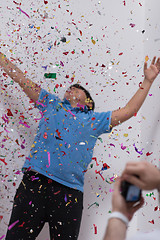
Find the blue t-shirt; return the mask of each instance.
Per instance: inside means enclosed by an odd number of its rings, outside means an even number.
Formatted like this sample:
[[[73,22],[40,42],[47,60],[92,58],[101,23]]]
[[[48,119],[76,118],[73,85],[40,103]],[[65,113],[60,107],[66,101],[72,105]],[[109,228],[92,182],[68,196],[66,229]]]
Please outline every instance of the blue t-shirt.
[[[46,90],[42,89],[39,96],[39,99],[36,106],[40,110],[43,117],[40,121],[35,139],[34,140],[30,153],[24,164],[23,168],[31,168],[48,177],[66,186],[79,190],[83,192],[84,178],[84,173],[92,159],[93,150],[98,136],[104,133],[109,133],[111,130],[110,123],[111,125],[111,111],[98,113],[99,112],[89,111],[85,105],[84,109],[78,107],[74,108],[71,106],[68,100],[61,101],[58,97],[53,94],[47,92]]]

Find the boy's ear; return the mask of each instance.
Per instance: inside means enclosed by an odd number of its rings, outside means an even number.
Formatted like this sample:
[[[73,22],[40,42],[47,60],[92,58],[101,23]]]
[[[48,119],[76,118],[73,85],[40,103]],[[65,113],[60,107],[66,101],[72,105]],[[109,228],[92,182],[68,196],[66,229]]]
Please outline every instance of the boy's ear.
[[[90,99],[86,99],[85,104],[86,102],[86,106],[90,108],[91,110],[93,106],[92,105],[93,101]]]
[[[90,107],[88,108],[92,109],[92,103],[86,103],[87,107]]]

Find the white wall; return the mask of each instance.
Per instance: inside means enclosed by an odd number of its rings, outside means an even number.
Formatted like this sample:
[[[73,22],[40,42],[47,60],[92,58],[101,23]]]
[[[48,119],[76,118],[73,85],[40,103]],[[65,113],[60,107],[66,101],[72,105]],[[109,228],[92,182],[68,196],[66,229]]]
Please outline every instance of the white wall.
[[[153,6],[149,1],[124,1],[109,0],[101,1],[92,0],[60,1],[48,1],[48,5],[41,1],[28,0],[22,3],[20,7],[28,16],[18,10],[19,5],[7,0],[1,3],[1,40],[1,51],[9,57],[18,58],[24,63],[17,62],[17,66],[26,71],[28,76],[34,81],[40,84],[49,91],[54,92],[55,84],[63,84],[55,92],[62,98],[65,90],[71,83],[71,78],[75,77],[73,83],[79,82],[90,91],[96,103],[96,111],[114,110],[125,105],[138,88],[139,84],[142,80],[144,58],[147,54],[151,58],[154,54],[158,55],[158,35],[159,28],[156,17],[158,13],[158,1],[154,0]],[[95,240],[102,239],[111,207],[111,200],[113,185],[102,180],[100,176],[95,174],[95,170],[100,170],[104,161],[110,166],[109,170],[104,171],[103,176],[107,179],[115,174],[120,175],[127,161],[141,159],[135,150],[133,144],[139,149],[144,148],[144,154],[154,148],[154,156],[156,163],[158,159],[158,119],[159,119],[157,106],[159,85],[158,80],[151,90],[153,95],[149,96],[141,112],[135,117],[115,129],[112,134],[101,136],[103,141],[98,140],[95,148],[94,155],[98,160],[99,166],[93,160],[93,168],[88,170],[85,178],[84,209],[79,240]],[[12,84],[11,79],[4,76],[1,70],[1,82],[0,115],[7,115],[7,109],[12,110],[13,116],[9,116],[9,122],[5,129],[4,122],[1,118],[0,135],[0,158],[5,158],[6,165],[0,161],[1,173],[1,204],[0,213],[3,217],[0,228],[0,236],[5,235],[11,211],[13,197],[23,174],[16,174],[21,168],[31,146],[38,123],[33,119],[39,117],[38,109],[29,109],[33,106],[17,84]],[[129,231],[130,236],[138,229],[147,229],[155,226],[148,222],[149,216],[144,214],[142,210],[130,224]],[[48,65],[47,72],[56,72],[58,78],[54,81],[44,79],[43,75],[46,71],[41,67]],[[156,201],[152,200],[144,210],[149,212],[151,218],[155,219],[158,213],[152,210]],[[49,239],[47,224],[37,240],[45,240]],[[23,115],[30,128],[25,127],[19,123],[20,117]],[[24,150],[16,143],[17,138],[20,145],[25,139]],[[67,38],[67,44],[60,41],[62,36]],[[98,203],[100,207],[94,206],[88,208],[94,202]],[[94,231],[94,223],[97,227],[97,235]],[[128,148],[121,150],[121,144]],[[63,52],[70,52],[65,56]],[[69,74],[69,79],[64,77]],[[146,159],[152,159],[152,155]],[[147,204],[151,200],[147,198]],[[154,53],[150,50],[154,49]]]
[[[160,98],[159,94],[160,90],[160,78],[159,76],[150,91],[150,94],[146,100],[142,108],[141,113],[144,117],[141,123],[141,147],[144,148],[144,153],[141,158],[150,162],[159,167],[160,155],[160,143],[159,145],[160,125],[159,123],[160,119],[160,108],[159,104]],[[159,2],[155,0],[151,1],[147,0],[145,8],[145,24],[144,45],[145,53],[149,56],[151,61],[153,56],[160,56],[160,37],[159,10]],[[146,196],[149,192],[145,192],[145,198],[146,202],[145,206],[139,211],[138,216],[138,226],[144,231],[148,231],[154,228],[159,228],[159,220],[160,214],[157,208],[159,205],[159,197],[156,191],[153,191],[154,195]],[[146,153],[151,153],[151,155],[147,156]],[[154,219],[154,224],[150,222]]]

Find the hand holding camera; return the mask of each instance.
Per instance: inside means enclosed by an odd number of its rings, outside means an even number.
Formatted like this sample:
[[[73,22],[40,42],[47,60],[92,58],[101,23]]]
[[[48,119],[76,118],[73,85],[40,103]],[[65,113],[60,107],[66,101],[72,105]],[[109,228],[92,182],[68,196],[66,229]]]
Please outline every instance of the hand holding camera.
[[[135,202],[140,201],[141,195],[141,189],[138,187],[126,181],[122,181],[121,186],[121,193],[124,198],[125,198],[126,202]],[[138,176],[135,175],[135,177],[139,178],[138,177]]]

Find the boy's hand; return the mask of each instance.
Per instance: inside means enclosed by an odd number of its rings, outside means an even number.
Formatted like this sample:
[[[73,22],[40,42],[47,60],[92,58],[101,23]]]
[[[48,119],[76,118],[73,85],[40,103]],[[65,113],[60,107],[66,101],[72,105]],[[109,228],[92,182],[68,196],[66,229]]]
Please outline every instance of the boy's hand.
[[[145,79],[149,81],[151,83],[153,82],[159,73],[160,71],[160,58],[157,59],[157,62],[156,60],[156,57],[154,57],[149,68],[147,68],[147,62],[144,63],[144,71]],[[156,62],[156,63],[155,64],[155,60]]]

